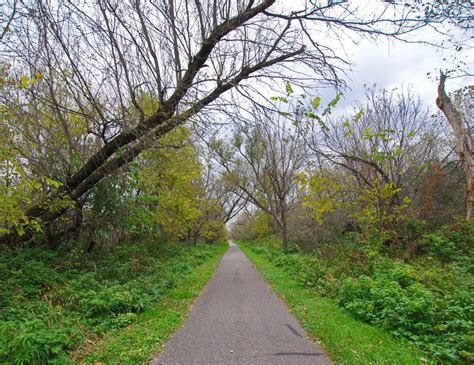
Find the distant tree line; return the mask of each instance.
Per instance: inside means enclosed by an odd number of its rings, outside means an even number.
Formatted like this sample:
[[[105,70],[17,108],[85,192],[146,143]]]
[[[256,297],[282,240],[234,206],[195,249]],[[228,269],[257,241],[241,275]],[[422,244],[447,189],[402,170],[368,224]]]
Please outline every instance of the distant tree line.
[[[331,161],[342,169],[334,172],[341,178],[351,178],[370,193],[391,195],[388,205],[381,202],[375,209],[392,214],[392,210],[402,205],[406,194],[414,200],[420,196],[402,189],[410,179],[421,179],[422,172],[414,170],[414,161],[407,162],[416,152],[404,150],[411,131],[382,132],[383,124],[375,125],[370,139],[351,138],[341,139],[342,127],[316,139],[313,130],[302,139],[301,125],[290,128],[279,120],[286,111],[275,114],[279,99],[269,99],[274,93],[261,91],[277,89],[284,79],[303,91],[324,86],[344,87],[342,76],[351,62],[336,53],[323,39],[340,40],[346,36],[402,38],[424,26],[442,33],[447,23],[459,31],[469,31],[473,9],[462,2],[445,3],[436,1],[408,4],[377,3],[370,14],[351,2],[309,1],[295,7],[274,0],[180,1],[113,0],[83,1],[9,0],[1,4],[0,61],[0,241],[7,246],[30,243],[55,247],[71,239],[99,236],[106,241],[134,232],[156,229],[177,239],[193,242],[200,238],[212,239],[247,202],[271,216],[273,225],[286,243],[289,232],[288,219],[301,201],[301,191],[289,177],[295,175],[303,182],[302,172],[311,180],[315,160],[323,168]],[[226,140],[231,156],[211,157],[202,145],[213,145],[222,135],[222,125],[236,133],[233,143]],[[392,143],[400,144],[393,156],[385,156]],[[425,160],[432,151],[424,150],[416,153],[416,158]],[[445,174],[445,162],[440,154],[440,168]],[[211,160],[219,163],[220,168],[208,167]],[[372,144],[383,149],[374,155]],[[351,125],[356,136],[365,134]],[[244,126],[241,121],[250,116],[251,122]],[[267,125],[270,120],[276,127],[270,131]],[[89,238],[91,250],[97,239]]]

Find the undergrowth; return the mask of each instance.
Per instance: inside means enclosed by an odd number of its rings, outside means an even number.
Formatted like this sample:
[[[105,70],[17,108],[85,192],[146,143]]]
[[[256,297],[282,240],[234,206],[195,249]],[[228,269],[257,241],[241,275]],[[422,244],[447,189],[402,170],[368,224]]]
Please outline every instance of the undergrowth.
[[[474,359],[474,285],[473,276],[474,262],[472,254],[474,239],[474,231],[471,225],[460,227],[444,227],[435,232],[423,235],[418,242],[419,256],[408,262],[386,254],[382,249],[347,241],[329,245],[323,245],[306,254],[301,253],[296,245],[292,247],[292,252],[285,254],[280,250],[274,248],[274,242],[248,242],[248,247],[288,273],[303,287],[311,288],[320,295],[332,298],[354,318],[380,327],[390,332],[393,336],[408,340],[440,363],[472,363]]]
[[[85,253],[80,251],[73,251],[66,254],[38,248],[4,249],[0,250],[0,279],[2,286],[0,293],[0,363],[31,364],[66,364],[71,362],[69,353],[90,337],[98,338],[112,329],[126,326],[134,321],[138,313],[143,312],[170,290],[176,287],[178,280],[192,272],[194,268],[219,254],[222,246],[199,245],[191,247],[153,242],[145,242],[137,244],[122,244],[114,247],[113,251]]]

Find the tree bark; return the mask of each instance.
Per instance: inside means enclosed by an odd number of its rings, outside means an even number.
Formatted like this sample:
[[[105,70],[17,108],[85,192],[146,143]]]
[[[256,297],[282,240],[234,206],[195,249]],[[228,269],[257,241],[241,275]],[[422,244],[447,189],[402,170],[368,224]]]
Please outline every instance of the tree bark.
[[[472,165],[471,164],[470,168],[466,171],[467,184],[466,189],[466,216],[468,220],[474,220],[474,169]]]
[[[463,118],[461,113],[455,106],[445,91],[446,74],[441,73],[438,88],[438,96],[436,100],[436,103],[438,107],[444,114],[452,128],[456,139],[456,150],[460,158],[461,163],[466,175],[466,218],[469,220],[474,220],[474,159],[470,136],[470,132]]]
[[[283,211],[280,216],[280,220],[278,221],[280,234],[280,238],[282,241],[282,247],[284,252],[287,253],[288,251],[288,235],[287,222],[286,215]]]

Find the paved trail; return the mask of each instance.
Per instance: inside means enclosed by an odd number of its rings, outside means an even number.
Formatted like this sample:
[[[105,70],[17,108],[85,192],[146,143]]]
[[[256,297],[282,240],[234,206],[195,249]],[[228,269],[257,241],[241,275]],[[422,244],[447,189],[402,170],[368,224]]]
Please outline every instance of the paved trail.
[[[182,328],[176,332],[166,345],[162,354],[159,358],[152,361],[152,365],[165,364],[329,364],[327,358],[319,347],[306,338],[306,334],[279,298],[275,296],[245,256],[235,245],[232,245],[223,257],[213,277]]]

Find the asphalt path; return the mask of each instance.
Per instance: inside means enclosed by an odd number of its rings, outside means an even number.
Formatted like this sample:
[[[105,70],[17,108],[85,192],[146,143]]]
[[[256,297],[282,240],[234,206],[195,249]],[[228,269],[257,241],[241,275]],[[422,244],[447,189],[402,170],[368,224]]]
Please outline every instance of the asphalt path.
[[[232,244],[224,255],[217,269],[206,288],[197,301],[186,322],[167,343],[161,355],[152,361],[153,365],[164,364],[329,364],[328,359],[320,348],[311,341],[293,316],[288,312],[288,308],[272,291],[238,247]]]

